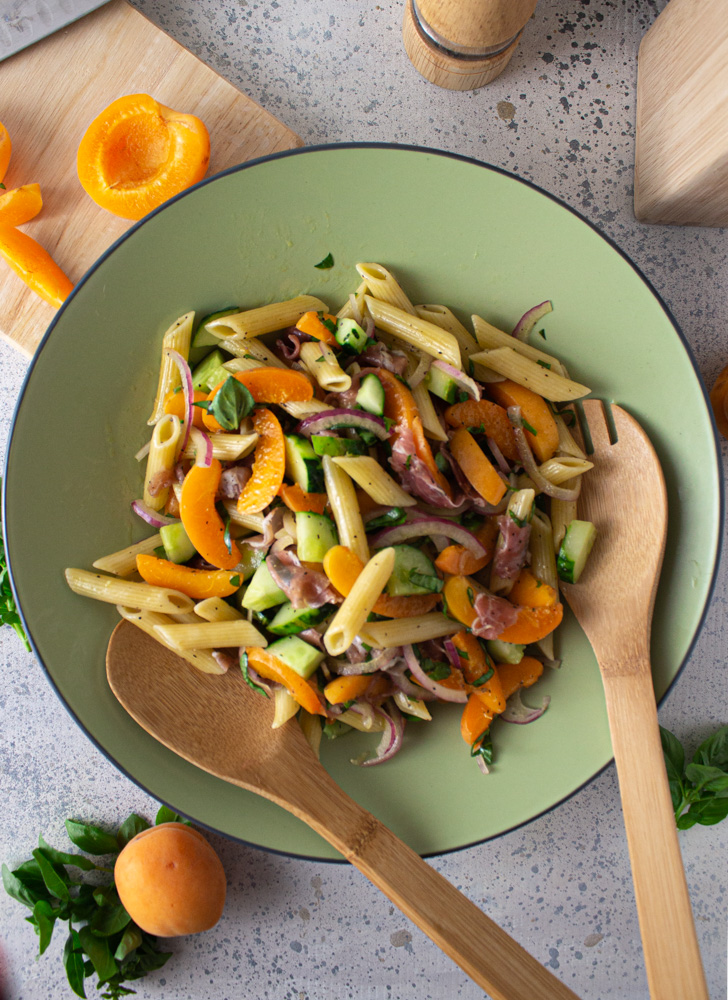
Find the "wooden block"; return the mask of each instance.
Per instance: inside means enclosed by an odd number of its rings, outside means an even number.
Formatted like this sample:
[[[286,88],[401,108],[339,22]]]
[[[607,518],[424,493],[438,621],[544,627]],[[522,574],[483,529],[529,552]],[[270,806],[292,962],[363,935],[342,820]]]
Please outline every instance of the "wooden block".
[[[724,0],[672,0],[642,40],[639,52],[638,69],[635,168],[635,215],[642,222],[649,223],[728,227],[728,11]]]
[[[249,99],[123,0],[116,0],[2,63],[2,121],[12,137],[13,152],[5,183],[8,188],[38,182],[45,202],[40,215],[22,228],[49,251],[72,281],[77,281],[97,258],[133,224],[97,207],[83,190],[76,174],[76,149],[90,121],[114,100],[126,94],[148,93],[166,106],[199,116],[205,123],[211,135],[211,162],[208,176],[245,160],[302,145],[302,140],[274,117]],[[56,311],[40,299],[0,260],[0,335],[31,356]]]

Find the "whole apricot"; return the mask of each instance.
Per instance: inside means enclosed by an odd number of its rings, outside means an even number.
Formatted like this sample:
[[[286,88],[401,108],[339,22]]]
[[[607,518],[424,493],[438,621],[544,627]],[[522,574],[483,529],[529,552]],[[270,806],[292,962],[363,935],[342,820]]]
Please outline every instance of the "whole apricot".
[[[141,831],[123,848],[116,861],[114,872],[115,884],[122,903],[134,922],[143,930],[156,936],[171,937],[192,934],[210,929],[219,921],[224,906],[226,893],[226,879],[220,859],[210,844],[200,833],[183,823],[169,822]]]

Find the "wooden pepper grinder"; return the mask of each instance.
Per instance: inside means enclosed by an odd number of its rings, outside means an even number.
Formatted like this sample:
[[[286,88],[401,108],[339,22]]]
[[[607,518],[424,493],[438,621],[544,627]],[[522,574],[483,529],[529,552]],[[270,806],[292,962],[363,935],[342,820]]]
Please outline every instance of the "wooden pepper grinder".
[[[523,28],[535,9],[537,0],[407,0],[403,26],[403,39],[406,52],[414,66],[425,78],[439,86],[455,90],[473,90],[491,82],[504,70],[517,46]]]

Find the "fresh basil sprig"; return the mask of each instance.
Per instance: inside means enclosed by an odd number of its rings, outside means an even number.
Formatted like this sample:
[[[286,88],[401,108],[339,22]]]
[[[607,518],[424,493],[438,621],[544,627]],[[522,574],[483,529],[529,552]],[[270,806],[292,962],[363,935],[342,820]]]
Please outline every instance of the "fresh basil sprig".
[[[660,726],[661,741],[676,821],[677,829],[687,829],[698,823],[702,825],[714,825],[728,816],[728,725],[722,727],[699,746],[687,767],[684,748],[676,736]]]
[[[119,899],[112,877],[102,884],[95,873],[92,882],[79,881],[76,871],[71,875],[66,869],[112,875],[113,868],[97,864],[85,855],[96,857],[115,855],[138,833],[151,826],[144,818],[132,813],[114,834],[94,825],[68,819],[65,824],[69,840],[85,854],[55,850],[41,837],[32,857],[11,871],[6,864],[2,864],[2,882],[7,893],[30,910],[32,915],[25,918],[33,927],[38,937],[40,956],[48,949],[56,923],[68,922],[68,933],[63,952],[63,961],[70,987],[77,996],[86,997],[84,981],[95,973],[102,1000],[116,1000],[135,992],[123,985],[163,966],[172,954],[160,951],[155,937],[143,931],[135,925]],[[168,822],[187,822],[163,805],[157,814],[156,824]]]
[[[11,590],[2,532],[0,525],[0,625],[8,625],[13,628],[24,643],[29,652],[31,648],[23,627],[16,603]],[[0,478],[0,488],[3,483]]]
[[[200,401],[193,404],[205,410],[214,417],[223,429],[229,431],[237,431],[242,420],[251,413],[256,402],[249,390],[231,375],[226,380],[211,401]]]

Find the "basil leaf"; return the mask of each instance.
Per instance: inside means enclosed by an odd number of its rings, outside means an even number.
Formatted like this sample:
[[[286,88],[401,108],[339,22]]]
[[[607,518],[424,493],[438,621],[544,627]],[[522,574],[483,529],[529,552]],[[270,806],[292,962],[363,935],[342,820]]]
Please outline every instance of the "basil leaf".
[[[96,856],[118,853],[119,849],[116,837],[96,826],[67,819],[65,825],[70,840],[79,848],[89,854]]]
[[[9,895],[17,901],[28,907],[32,910],[37,902],[33,891],[25,885],[21,878],[16,875],[8,869],[7,864],[2,864],[2,879],[5,890]]]
[[[129,924],[131,917],[121,903],[114,906],[102,906],[97,909],[91,918],[88,925],[95,934],[102,937],[108,937],[121,931]]]
[[[74,993],[85,999],[84,981],[85,973],[81,941],[77,931],[71,930],[64,947],[63,960],[69,984]]]
[[[42,955],[50,943],[55,922],[56,916],[49,902],[45,900],[39,900],[35,905],[33,909],[34,926],[39,938],[39,955]]]
[[[427,574],[421,574],[414,569],[412,569],[409,574],[410,582],[427,590],[434,593],[439,593],[442,589],[444,585],[443,580],[438,577]]]
[[[63,876],[47,857],[43,853],[42,849],[38,848],[32,852],[49,893],[56,898],[65,901],[69,901],[70,897],[65,870],[62,869]]]
[[[684,750],[679,740],[668,730],[660,726],[660,734],[663,753],[665,760],[666,766],[669,765],[668,776],[670,775],[670,769],[677,778],[681,778],[684,772],[685,760]]]
[[[533,435],[537,436],[538,432],[532,425],[522,418],[522,423],[523,427]]]
[[[422,668],[430,679],[436,681],[444,680],[451,675],[451,667],[449,663],[442,661],[435,661],[429,658],[425,658],[422,662]]]
[[[331,252],[329,252],[323,260],[313,266],[316,268],[319,269],[331,269],[334,265],[334,260]]]
[[[693,757],[693,763],[719,768],[724,771],[728,771],[728,725],[722,727],[699,746]]]
[[[711,792],[721,797],[728,795],[728,774],[718,768],[692,763],[686,769],[686,778],[694,784],[696,791]]]
[[[150,824],[143,818],[133,812],[124,822],[119,829],[117,833],[117,841],[119,848],[122,848],[139,833],[150,828]]]
[[[255,404],[254,398],[247,388],[231,375],[216,394],[209,407],[208,411],[217,421],[224,430],[233,431],[237,430],[242,420],[252,412]]]
[[[78,932],[79,939],[84,951],[89,957],[100,982],[108,980],[118,972],[118,967],[111,954],[108,941],[104,938],[97,936],[89,926],[84,926]]]
[[[126,928],[118,945],[114,954],[114,957],[117,962],[122,962],[134,951],[138,948],[142,941],[142,933],[135,924],[130,924]]]
[[[17,867],[12,873],[31,893],[36,900],[40,898],[47,899],[51,898],[45,885],[37,862],[32,858]]]
[[[494,752],[490,733],[487,729],[479,738],[474,741],[471,748],[471,757],[481,756],[487,765],[491,765],[494,758]]]
[[[494,674],[494,669],[490,666],[484,673],[474,680],[471,683],[473,687],[478,687],[487,682]]]
[[[157,813],[155,820],[155,825],[159,825],[163,823],[173,822],[182,823],[186,825],[190,825],[189,821],[185,819],[165,805],[162,805]]]
[[[703,825],[714,825],[720,822],[728,816],[728,798],[724,797],[713,797],[703,799],[698,802],[691,805],[689,812],[680,817],[680,819],[692,817],[694,821]]]
[[[261,686],[257,684],[250,678],[249,673],[248,657],[246,652],[243,652],[240,657],[240,663],[243,676],[246,682],[253,690],[267,698],[268,694]]]
[[[39,836],[39,846],[42,850],[44,855],[55,864],[74,866],[82,870],[91,870],[96,868],[96,865],[89,859],[82,855],[58,851],[47,844],[42,836]]]
[[[366,527],[367,532],[380,528],[384,528],[398,525],[403,523],[406,519],[406,513],[404,509],[399,507],[393,507],[383,514],[367,522]]]

